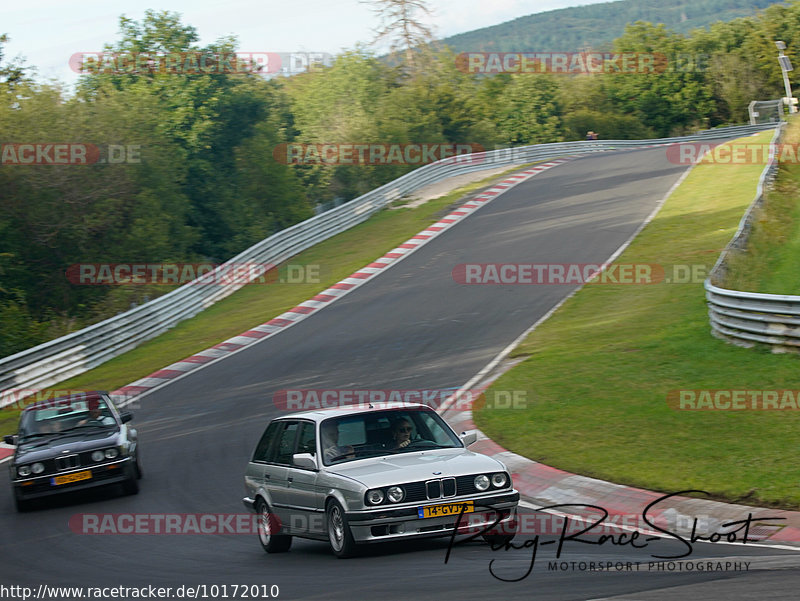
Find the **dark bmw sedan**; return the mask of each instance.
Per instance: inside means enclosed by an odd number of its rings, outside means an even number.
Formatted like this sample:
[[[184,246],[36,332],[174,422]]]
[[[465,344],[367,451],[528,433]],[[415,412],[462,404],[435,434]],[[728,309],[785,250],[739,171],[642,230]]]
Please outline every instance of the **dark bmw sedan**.
[[[127,411],[119,412],[106,392],[91,392],[42,401],[26,406],[21,415],[17,435],[5,436],[5,443],[17,446],[10,467],[10,474],[17,511],[25,511],[32,500],[66,492],[120,483],[126,494],[138,493],[141,474],[138,458],[137,431],[128,425],[133,416]]]

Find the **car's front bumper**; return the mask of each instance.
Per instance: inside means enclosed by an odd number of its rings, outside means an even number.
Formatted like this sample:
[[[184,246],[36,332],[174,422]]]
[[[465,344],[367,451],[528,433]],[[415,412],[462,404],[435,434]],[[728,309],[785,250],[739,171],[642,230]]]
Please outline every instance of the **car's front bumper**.
[[[516,508],[519,502],[519,494],[516,490],[487,497],[458,498],[447,502],[456,503],[472,500],[475,504],[475,512],[456,515],[431,518],[418,518],[418,506],[399,508],[384,507],[363,511],[346,512],[347,521],[355,541],[359,543],[379,542],[412,538],[451,535],[458,525],[460,532],[465,534],[494,533],[500,532],[509,533],[514,531],[516,524]],[[436,502],[428,502],[424,505],[437,504]]]
[[[12,485],[19,499],[26,500],[50,496],[62,493],[81,490],[123,482],[131,477],[130,470],[131,457],[125,457],[118,460],[59,473],[12,480]],[[54,485],[52,479],[55,477],[85,471],[91,471],[91,478],[66,484]]]

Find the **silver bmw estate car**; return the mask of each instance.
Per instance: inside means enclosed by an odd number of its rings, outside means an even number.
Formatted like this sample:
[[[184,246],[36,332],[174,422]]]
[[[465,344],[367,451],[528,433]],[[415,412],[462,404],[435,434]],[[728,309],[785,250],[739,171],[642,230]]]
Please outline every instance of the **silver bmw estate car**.
[[[244,505],[259,516],[259,541],[267,553],[288,551],[293,536],[328,541],[337,557],[353,556],[358,544],[424,537],[446,536],[465,531],[482,535],[489,543],[500,544],[513,539],[519,495],[505,466],[497,460],[466,449],[477,439],[476,431],[457,435],[436,412],[424,405],[396,403],[301,412],[274,419],[265,430],[246,469]]]

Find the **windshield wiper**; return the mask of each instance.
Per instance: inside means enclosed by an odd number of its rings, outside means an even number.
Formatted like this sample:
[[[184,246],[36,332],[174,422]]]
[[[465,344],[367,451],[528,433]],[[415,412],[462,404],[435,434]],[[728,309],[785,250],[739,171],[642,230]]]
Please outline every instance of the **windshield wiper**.
[[[20,437],[20,440],[25,440],[42,437],[45,436],[51,436],[56,434],[58,433],[52,432],[42,432],[38,433],[35,433],[24,435]]]
[[[102,424],[90,424],[86,424],[78,425],[65,429],[60,433],[64,433],[83,428],[101,428],[106,429],[110,427]]]

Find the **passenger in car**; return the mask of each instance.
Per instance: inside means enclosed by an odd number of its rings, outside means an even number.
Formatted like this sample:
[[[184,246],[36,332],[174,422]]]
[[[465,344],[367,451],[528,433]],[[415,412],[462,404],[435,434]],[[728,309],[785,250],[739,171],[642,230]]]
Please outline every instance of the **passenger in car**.
[[[323,455],[325,464],[328,464],[335,460],[346,458],[352,458],[354,455],[354,450],[352,446],[341,446],[337,443],[339,438],[338,425],[332,421],[322,423],[321,430]]]

